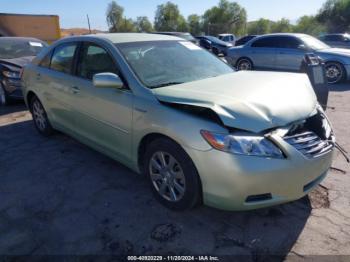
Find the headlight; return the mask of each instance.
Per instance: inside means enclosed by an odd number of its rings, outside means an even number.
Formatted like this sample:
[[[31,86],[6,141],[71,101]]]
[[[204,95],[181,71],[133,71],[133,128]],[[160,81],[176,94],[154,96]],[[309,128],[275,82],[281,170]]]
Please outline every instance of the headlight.
[[[8,78],[18,78],[18,79],[20,78],[20,74],[19,72],[7,71],[3,71],[3,75]]]
[[[252,156],[274,158],[285,158],[282,152],[276,145],[266,138],[262,136],[250,135],[249,133],[245,133],[234,135],[230,134],[228,135],[216,133],[211,132],[202,130],[201,133],[205,140],[214,148],[218,150],[227,152],[235,154]]]

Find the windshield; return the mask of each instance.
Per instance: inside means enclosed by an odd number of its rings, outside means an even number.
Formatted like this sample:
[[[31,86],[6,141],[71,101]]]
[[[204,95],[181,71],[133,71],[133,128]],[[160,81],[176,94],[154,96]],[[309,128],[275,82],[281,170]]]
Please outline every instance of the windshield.
[[[179,84],[217,76],[234,72],[232,68],[222,61],[207,51],[188,41],[150,41],[148,42],[137,42],[116,44],[123,55],[143,84],[150,88],[156,88],[171,85]]]
[[[323,42],[313,37],[309,36],[303,36],[301,38],[307,46],[311,48],[311,49],[318,50],[330,48],[330,46],[329,46]]]
[[[37,41],[33,39],[34,40],[14,39],[10,39],[0,38],[0,59],[10,59],[22,57],[32,56],[36,56],[45,46],[46,45],[42,42]]]
[[[196,39],[190,34],[183,34],[178,36],[189,41],[196,41]]]

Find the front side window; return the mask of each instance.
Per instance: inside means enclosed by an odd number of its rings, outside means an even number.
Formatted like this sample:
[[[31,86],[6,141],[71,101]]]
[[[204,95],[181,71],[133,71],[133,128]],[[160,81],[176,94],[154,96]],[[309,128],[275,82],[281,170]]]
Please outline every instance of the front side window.
[[[278,40],[278,44],[279,48],[294,49],[298,49],[298,48],[301,44],[302,43],[295,38],[293,37],[279,37]]]
[[[100,73],[113,73],[118,74],[116,67],[112,58],[105,49],[94,44],[86,43],[88,44],[84,44],[80,60],[78,64],[78,73],[77,71],[78,76],[91,80],[92,80],[94,75]]]
[[[265,38],[258,39],[252,43],[251,47],[264,48],[277,48],[278,46],[278,39],[275,38],[277,37],[263,37]]]
[[[171,85],[179,84],[218,76],[235,72],[232,68],[218,58],[194,44],[187,41],[149,41],[145,42],[120,43],[116,45],[123,55],[135,73],[143,84],[150,88],[156,88]]]
[[[59,46],[56,47],[52,56],[51,61],[50,67],[51,69],[56,71],[70,74],[72,71],[73,64],[75,52],[77,47],[77,43],[70,43],[68,44],[63,44]]]

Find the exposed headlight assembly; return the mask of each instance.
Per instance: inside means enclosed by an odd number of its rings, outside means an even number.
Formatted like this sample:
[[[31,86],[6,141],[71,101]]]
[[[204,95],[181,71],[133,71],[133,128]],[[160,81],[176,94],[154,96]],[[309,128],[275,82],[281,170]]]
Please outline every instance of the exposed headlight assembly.
[[[20,74],[19,72],[9,71],[3,71],[3,75],[8,78],[14,78],[18,79],[20,78]]]
[[[251,156],[273,158],[285,158],[283,153],[275,144],[265,137],[261,136],[252,135],[248,133],[232,134],[223,134],[215,133],[208,131],[202,130],[201,134],[206,141],[214,148],[221,151],[228,152],[234,154]]]

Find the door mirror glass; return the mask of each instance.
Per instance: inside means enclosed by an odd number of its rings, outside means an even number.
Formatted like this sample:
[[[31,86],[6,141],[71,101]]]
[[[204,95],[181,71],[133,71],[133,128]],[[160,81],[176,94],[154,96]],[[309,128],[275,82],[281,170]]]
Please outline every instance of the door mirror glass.
[[[119,76],[113,73],[98,73],[100,74],[95,74],[93,77],[93,85],[98,88],[112,88],[121,89],[124,87],[124,83],[123,82]]]

